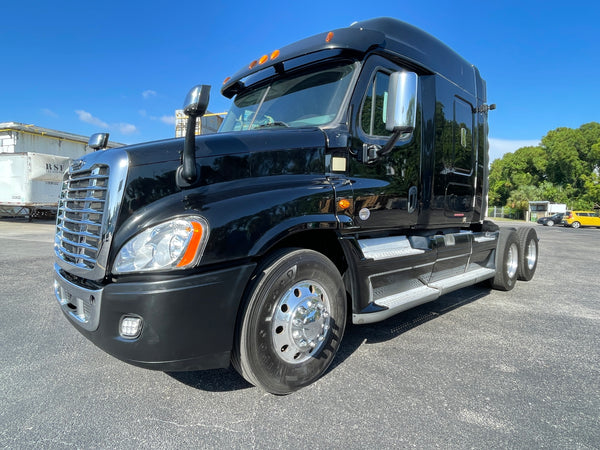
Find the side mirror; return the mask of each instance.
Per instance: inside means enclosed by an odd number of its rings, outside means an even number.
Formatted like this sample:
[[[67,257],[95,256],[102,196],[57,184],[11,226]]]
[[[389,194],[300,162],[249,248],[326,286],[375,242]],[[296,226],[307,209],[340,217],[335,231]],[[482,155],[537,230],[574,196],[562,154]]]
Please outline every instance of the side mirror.
[[[386,117],[386,130],[393,132],[386,144],[381,149],[377,151],[376,156],[383,156],[389,154],[400,137],[405,134],[411,134],[415,129],[416,123],[417,107],[418,75],[414,72],[402,71],[391,73],[389,84],[387,106],[385,111]]]
[[[108,145],[109,133],[97,133],[90,136],[88,143],[89,147],[95,150],[99,150],[107,148]]]
[[[183,110],[186,115],[190,117],[200,117],[205,114],[209,103],[210,91],[211,87],[208,85],[195,85],[188,93],[184,102]]]
[[[197,181],[198,175],[198,171],[196,166],[195,147],[195,133],[197,118],[202,117],[205,113],[207,109],[209,101],[210,85],[197,85],[190,90],[187,95],[183,106],[184,112],[188,117],[186,128],[186,133],[182,158],[182,163],[177,172],[176,183],[181,187],[188,187]]]
[[[416,125],[418,78],[417,74],[413,72],[403,71],[392,73],[390,77],[388,98],[386,114],[386,130],[395,132],[400,130],[401,133],[412,133]]]

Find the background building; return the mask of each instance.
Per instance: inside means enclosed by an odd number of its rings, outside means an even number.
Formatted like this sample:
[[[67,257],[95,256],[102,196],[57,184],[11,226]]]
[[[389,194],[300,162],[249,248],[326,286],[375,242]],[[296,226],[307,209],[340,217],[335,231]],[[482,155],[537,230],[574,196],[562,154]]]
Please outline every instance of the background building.
[[[227,113],[213,113],[207,112],[201,119],[196,121],[196,135],[216,133],[223,121],[223,116]],[[176,115],[175,137],[185,137],[188,116],[184,114],[183,110],[180,109],[175,111]]]

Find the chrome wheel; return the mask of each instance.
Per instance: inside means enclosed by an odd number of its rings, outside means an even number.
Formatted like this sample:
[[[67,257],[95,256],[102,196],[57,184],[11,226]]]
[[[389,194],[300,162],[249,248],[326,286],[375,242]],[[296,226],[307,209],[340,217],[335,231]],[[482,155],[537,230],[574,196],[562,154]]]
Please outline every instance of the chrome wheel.
[[[518,260],[519,262],[519,255],[518,246],[516,243],[512,243],[509,248],[506,260],[506,273],[509,278],[514,278],[518,270],[519,265]]]
[[[519,263],[519,273],[518,278],[519,280],[528,281],[532,279],[535,273],[537,267],[539,250],[538,245],[539,240],[533,227],[529,227],[519,227],[517,231],[518,241],[522,252]]]
[[[232,355],[233,366],[249,382],[273,394],[284,395],[309,385],[325,373],[337,352],[345,329],[347,296],[339,270],[325,255],[309,249],[282,249],[266,256],[257,268],[249,286],[240,318]]]
[[[526,249],[526,261],[527,267],[530,271],[531,270],[536,266],[537,262],[537,241],[533,240],[531,240],[528,245]]]
[[[498,290],[509,291],[514,287],[522,267],[522,259],[521,249],[523,248],[519,243],[517,232],[513,229],[505,228],[501,228],[498,239],[495,258],[496,272],[494,278],[490,280],[491,287]]]
[[[330,302],[325,290],[319,283],[310,280],[297,283],[282,296],[275,309],[271,327],[274,348],[278,350],[278,356],[287,363],[298,364],[304,362],[321,349],[330,328]]]

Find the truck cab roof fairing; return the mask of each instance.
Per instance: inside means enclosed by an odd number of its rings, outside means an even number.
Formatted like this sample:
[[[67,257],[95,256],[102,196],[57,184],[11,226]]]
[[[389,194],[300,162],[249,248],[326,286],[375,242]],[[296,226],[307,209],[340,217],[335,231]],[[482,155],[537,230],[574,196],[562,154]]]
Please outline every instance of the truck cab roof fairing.
[[[261,64],[251,64],[243,68],[224,82],[221,92],[226,98],[231,98],[244,87],[242,79],[270,67],[275,67],[276,71],[287,70],[286,63],[296,58],[309,55],[326,50],[337,50],[341,53],[361,55],[375,48],[385,49],[426,69],[441,75],[472,93],[476,94],[475,78],[480,78],[477,69],[448,46],[428,33],[408,23],[393,18],[376,18],[354,23],[349,28],[341,28],[328,33],[321,33],[281,48],[274,58],[269,58]],[[315,56],[316,60],[323,59]]]

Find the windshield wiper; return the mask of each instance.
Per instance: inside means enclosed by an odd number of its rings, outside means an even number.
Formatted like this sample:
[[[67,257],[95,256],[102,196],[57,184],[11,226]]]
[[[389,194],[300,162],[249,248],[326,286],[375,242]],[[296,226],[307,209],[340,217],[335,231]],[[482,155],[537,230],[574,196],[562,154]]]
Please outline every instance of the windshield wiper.
[[[274,127],[279,126],[288,127],[290,126],[286,123],[282,121],[276,121],[269,123],[261,124],[254,128],[259,128]]]

